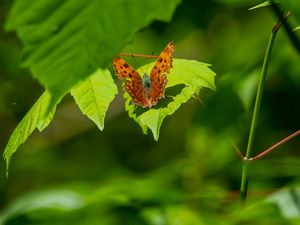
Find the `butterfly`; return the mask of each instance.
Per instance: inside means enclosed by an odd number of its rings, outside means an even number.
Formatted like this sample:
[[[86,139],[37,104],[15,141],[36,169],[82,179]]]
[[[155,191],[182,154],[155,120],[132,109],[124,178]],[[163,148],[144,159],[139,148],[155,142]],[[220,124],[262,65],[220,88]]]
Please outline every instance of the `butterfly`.
[[[130,96],[133,104],[141,106],[144,108],[150,108],[156,105],[159,100],[164,97],[164,93],[167,82],[167,76],[170,71],[172,67],[172,62],[173,54],[175,50],[175,46],[173,42],[170,42],[160,54],[155,64],[150,73],[150,77],[148,74],[144,73],[143,77],[130,65],[123,59],[119,57],[113,59],[113,64],[115,72],[119,79],[125,79],[125,89]]]

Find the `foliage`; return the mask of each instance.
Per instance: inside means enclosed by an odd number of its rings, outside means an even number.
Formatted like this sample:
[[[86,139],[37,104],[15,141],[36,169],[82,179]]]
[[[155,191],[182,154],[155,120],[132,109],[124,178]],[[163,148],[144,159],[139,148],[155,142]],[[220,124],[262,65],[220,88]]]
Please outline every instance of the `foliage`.
[[[94,74],[77,84],[71,91],[72,94],[77,104],[80,108],[83,114],[85,114],[96,123],[100,130],[102,130],[104,126],[104,118],[109,105],[117,92],[117,88],[108,70],[97,70]],[[34,130],[36,127],[41,132],[47,127],[53,118],[55,112],[56,106],[59,102],[55,103],[50,112],[48,111],[51,104],[51,95],[47,90],[28,112],[13,132],[4,151],[4,158],[7,164],[7,175],[10,162],[12,156],[21,144],[24,143]]]
[[[5,163],[0,164],[1,175],[0,198],[0,224],[63,224],[144,225],[181,224],[185,225],[204,224],[238,225],[251,224],[298,225],[300,220],[298,207],[300,175],[299,136],[285,143],[262,159],[252,162],[248,169],[248,199],[246,205],[241,206],[239,197],[241,180],[242,162],[234,151],[233,143],[244,153],[246,148],[257,86],[268,41],[268,36],[278,19],[272,7],[266,6],[253,11],[248,9],[265,1],[222,0],[204,1],[193,0],[185,1],[157,1],[119,0],[103,1],[102,9],[95,7],[95,13],[81,17],[83,11],[89,12],[91,5],[98,6],[97,1],[78,3],[72,0],[64,1],[40,1],[32,2],[16,0],[11,9],[11,1],[5,0],[0,3],[0,18],[5,18],[10,7],[10,18],[15,18],[17,29],[24,50],[13,33],[0,32],[0,148],[4,150],[8,140],[5,157],[10,158],[17,148],[21,149],[14,156],[14,163],[10,167],[10,176],[5,178]],[[300,97],[300,73],[299,54],[282,27],[278,32],[274,45],[265,84],[251,158],[300,128],[300,109],[297,101]],[[109,61],[120,51],[129,53],[158,54],[170,39],[176,44],[174,67],[171,71],[165,97],[152,109],[134,108],[125,92],[125,113],[123,97],[118,95]],[[294,13],[286,20],[292,27],[299,27],[298,14],[297,2],[278,0],[279,6]],[[81,22],[88,41],[72,47],[82,30],[77,30],[67,38],[67,32],[76,27],[76,21]],[[139,71],[145,71],[153,66],[145,59],[130,57],[126,59],[136,68],[145,64]],[[151,127],[159,141],[142,134],[139,127],[127,114],[133,117],[145,129]],[[106,25],[114,20],[115,26],[107,26],[108,32],[99,34],[96,24]],[[32,79],[28,70],[16,67],[21,54],[23,62],[37,80]],[[42,56],[40,51],[56,41],[61,41]],[[53,64],[43,64],[46,73],[37,73],[42,71],[38,61],[50,61],[50,56]],[[128,12],[134,4],[138,8],[129,19]],[[60,77],[48,73],[59,68]],[[132,21],[137,21],[138,26],[125,27]],[[85,51],[79,51],[80,47],[91,46]],[[156,4],[154,8],[140,9],[146,6]],[[57,86],[43,90],[58,81]],[[294,30],[294,36],[299,37],[299,30]],[[101,45],[97,40],[104,40],[107,45]],[[68,81],[66,71],[73,74]],[[157,126],[162,118],[164,123],[161,127]],[[161,113],[156,119],[152,118],[157,112]],[[190,100],[194,96],[202,102]],[[114,29],[120,29],[120,37]],[[64,26],[50,27],[59,23]],[[120,7],[108,8],[114,4]],[[112,46],[110,41],[115,41],[116,45]],[[106,46],[111,49],[104,53]],[[103,22],[100,18],[110,19]],[[34,132],[35,128],[43,133]],[[81,8],[76,4],[85,4]]]
[[[16,30],[24,45],[23,65],[31,68],[32,73],[47,88],[47,100],[43,96],[31,109],[13,133],[4,152],[4,157],[7,163],[7,170],[12,156],[19,146],[25,141],[35,128],[41,126],[46,127],[52,119],[56,106],[62,97],[70,91],[81,111],[89,117],[101,131],[104,127],[104,118],[109,105],[116,95],[117,90],[109,71],[99,70],[92,75],[88,74],[98,67],[105,67],[120,47],[126,43],[138,29],[146,25],[152,20],[157,18],[163,21],[169,21],[175,6],[180,2],[178,1],[164,2],[164,11],[159,1],[150,1],[147,6],[136,1],[123,2],[117,1],[102,2],[97,0],[86,3],[71,1],[63,3],[52,1],[38,2],[31,4],[29,9],[23,10],[29,2],[25,0],[20,0],[15,2],[6,26],[8,30]],[[114,10],[116,8],[117,17],[105,12]],[[120,2],[127,10],[120,10]],[[95,24],[90,21],[97,21],[95,30]],[[41,20],[37,23],[33,23],[37,20]],[[85,81],[79,81],[85,77]]]
[[[159,132],[162,122],[165,117],[174,113],[179,108],[181,104],[186,102],[195,95],[199,94],[200,89],[204,86],[215,90],[214,81],[214,72],[207,68],[207,64],[201,63],[195,61],[181,60],[174,60],[174,68],[171,73],[170,80],[168,87],[182,84],[186,85],[172,100],[166,107],[157,109],[152,109],[145,112],[138,116],[135,115],[135,106],[128,104],[131,99],[127,96],[127,103],[126,107],[129,111],[129,115],[135,119],[140,125],[145,132],[148,126],[152,130],[155,140],[158,140]],[[83,114],[87,115],[98,127],[102,131],[104,127],[104,119],[109,105],[114,98],[117,92],[117,88],[108,70],[97,70],[96,72],[72,88],[71,93]],[[4,153],[4,158],[7,163],[7,174],[10,161],[12,156],[20,145],[28,138],[36,127],[41,131],[48,126],[53,117],[55,110],[55,106],[49,114],[48,110],[51,105],[50,99],[50,95],[47,91],[37,102],[26,115],[19,125],[15,130],[10,138]],[[58,102],[53,105],[58,105]]]
[[[86,115],[97,125],[100,130],[103,130],[104,126],[104,121],[105,115],[108,109],[109,104],[113,101],[114,98],[117,93],[117,88],[113,80],[109,71],[107,70],[98,70],[85,80],[81,82],[71,89],[71,93],[80,109],[81,109],[82,113]]]
[[[142,111],[130,103],[130,97],[127,93],[125,96],[127,98],[126,105],[126,109],[129,113],[129,116],[139,123],[145,133],[146,133],[148,128],[152,131],[155,140],[157,141],[159,137],[159,133],[161,125],[165,117],[174,113],[182,104],[187,102],[191,98],[198,95],[201,88],[204,87],[209,88],[215,91],[214,77],[215,73],[208,68],[209,65],[204,63],[198,62],[194,60],[174,59],[173,62],[173,67],[168,77],[168,83],[166,89],[166,97],[157,107],[147,110]],[[150,69],[155,65],[152,63],[147,65],[146,65],[139,69],[141,75],[144,72],[150,75],[150,71],[147,71],[147,68]],[[183,87],[177,91],[169,93],[170,87],[175,87],[178,86],[183,85]]]
[[[147,25],[155,19],[163,21],[169,21],[174,10],[179,1],[168,0],[161,4],[159,0],[150,1],[146,3],[141,1],[122,1],[118,0],[106,1],[97,0],[87,1],[77,1],[71,0],[62,2],[49,0],[43,1],[19,0],[15,1],[6,25],[7,30],[17,32],[24,45],[24,50],[22,62],[22,66],[29,67],[34,77],[38,79],[50,92],[54,101],[60,98],[72,88],[78,81],[88,77],[94,71],[99,67],[106,68],[112,59],[121,48],[133,38],[134,33]]]
[[[49,111],[50,99],[50,94],[46,91],[33,106],[28,112],[16,128],[12,134],[8,142],[4,152],[3,156],[7,163],[7,172],[8,174],[8,169],[10,162],[12,156],[19,146],[26,141],[26,140],[37,127],[41,131],[45,129],[53,118],[55,110],[55,106]]]

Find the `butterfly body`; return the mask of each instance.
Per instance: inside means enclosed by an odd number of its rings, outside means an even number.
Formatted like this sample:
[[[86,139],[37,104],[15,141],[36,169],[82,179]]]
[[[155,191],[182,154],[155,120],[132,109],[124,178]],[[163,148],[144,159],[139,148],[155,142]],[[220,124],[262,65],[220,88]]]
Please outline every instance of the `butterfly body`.
[[[146,74],[145,73],[142,79],[142,83],[144,87],[146,90],[150,91],[151,86],[151,82],[150,77]]]
[[[157,104],[158,100],[164,97],[164,93],[167,82],[167,75],[172,67],[172,59],[175,47],[172,41],[166,47],[161,53],[156,62],[149,75],[145,74],[141,77],[138,72],[123,59],[118,57],[113,59],[113,63],[116,74],[120,79],[125,79],[125,89],[131,97],[133,103],[141,106],[145,108],[147,107],[151,108],[153,106]]]
[[[145,72],[144,75],[142,79],[142,83],[144,90],[144,94],[146,102],[147,100],[148,107],[150,107],[150,109],[153,104],[151,102],[151,94],[152,86],[150,77]]]

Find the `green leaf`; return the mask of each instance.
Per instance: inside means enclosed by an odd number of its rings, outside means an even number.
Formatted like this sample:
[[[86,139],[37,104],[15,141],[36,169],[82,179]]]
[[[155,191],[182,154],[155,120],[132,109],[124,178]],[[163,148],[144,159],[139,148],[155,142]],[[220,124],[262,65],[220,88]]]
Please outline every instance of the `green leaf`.
[[[279,211],[278,213],[278,209],[274,203],[272,203],[264,201],[257,201],[257,202],[250,204],[248,203],[246,207],[242,208],[239,212],[233,215],[230,220],[231,224],[258,224],[258,220],[260,224],[272,224],[276,225],[291,224],[285,219],[281,217]]]
[[[153,224],[151,225],[160,224],[178,224],[187,225],[191,224],[196,225],[201,225],[205,224],[201,219],[198,212],[196,212],[192,209],[183,205],[171,205],[173,206],[168,206],[162,209],[161,207],[157,207],[147,208],[146,209],[142,211],[141,216],[145,218],[145,219],[148,223],[146,224]]]
[[[256,9],[263,7],[265,7],[271,5],[270,1],[266,1],[262,3],[253,7],[249,8],[249,10],[253,10]]]
[[[5,224],[10,220],[18,216],[35,212],[41,214],[42,210],[43,211],[47,212],[49,216],[51,210],[53,211],[66,212],[80,208],[84,205],[84,198],[78,193],[72,190],[68,189],[52,189],[54,190],[41,191],[37,192],[33,192],[20,197],[16,200],[0,214],[0,224]]]
[[[280,190],[274,193],[269,197],[267,198],[267,202],[271,202],[276,204],[282,216],[285,218],[291,219],[300,218],[299,206],[300,196],[300,189],[298,188],[285,188],[287,189]]]
[[[83,114],[87,115],[98,127],[102,131],[104,127],[104,121],[105,115],[109,105],[112,101],[118,92],[117,87],[114,82],[109,71],[107,70],[102,70],[98,69],[95,73],[81,82],[71,89],[71,94],[74,98],[77,104],[81,110]]]
[[[161,125],[164,119],[167,115],[171,115],[184,103],[185,103],[194,96],[199,94],[199,92],[202,87],[206,87],[212,90],[215,90],[215,86],[214,82],[215,78],[215,73],[209,68],[209,64],[204,63],[193,60],[177,59],[173,59],[173,67],[168,77],[168,82],[165,93],[165,99],[160,100],[156,106],[147,110],[131,104],[129,95],[125,93],[126,102],[125,107],[128,112],[130,117],[134,119],[141,127],[145,134],[149,128],[152,132],[155,140],[158,140]],[[142,74],[142,71],[146,71],[148,75],[150,71],[147,71],[153,67],[154,63],[150,63],[137,70]]]
[[[123,207],[126,206],[132,207],[132,200],[141,203],[158,202],[164,205],[176,202],[182,200],[182,195],[178,189],[171,189],[172,185],[177,182],[181,169],[182,164],[171,165],[147,174],[141,177],[129,174],[125,176],[109,178],[107,181],[97,182],[82,182],[61,183],[56,187],[52,187],[46,190],[34,191],[30,191],[26,193],[22,193],[15,197],[8,206],[4,206],[0,211],[0,225],[13,223],[15,219],[27,218],[26,224],[53,224],[53,219],[55,219],[55,224],[99,224],[99,212],[102,219],[112,209],[119,206]],[[87,223],[87,218],[94,217],[96,222]],[[106,224],[116,224],[114,223],[103,223]],[[111,216],[116,214],[108,214]],[[90,210],[96,208],[96,210]]]
[[[237,81],[235,81],[235,88],[234,88],[241,101],[242,102],[244,107],[247,111],[251,108],[254,97],[255,97],[258,80],[259,75],[261,71],[259,70],[255,70],[243,77]]]
[[[176,7],[180,2],[180,0],[167,0],[163,1],[159,0],[144,1],[136,0],[100,0],[80,1],[70,0],[66,1],[54,0],[33,1],[29,0],[16,0],[12,8],[6,24],[6,29],[10,31],[15,30],[20,38],[24,46],[23,59],[23,66],[29,67],[34,77],[49,90],[55,100],[70,90],[77,82],[86,78],[99,67],[106,68],[112,59],[133,37],[135,33],[155,20],[165,21],[169,21]]]
[[[52,119],[55,112],[56,106],[59,103],[60,99],[55,103],[49,111],[49,107],[51,100],[51,95],[47,90],[42,95],[28,112],[15,129],[10,137],[5,149],[3,156],[6,161],[7,176],[8,174],[8,170],[12,155],[14,154],[20,145],[26,141],[26,140],[37,127],[40,132],[46,128]]]
[[[71,91],[71,93],[75,99],[76,102],[83,114],[87,115],[90,119],[96,123],[101,131],[104,127],[104,120],[106,112],[110,103],[114,98],[117,93],[117,88],[108,70],[97,70],[94,74],[77,84]],[[56,110],[56,106],[59,102],[61,98],[58,99],[55,103],[51,102],[51,94],[46,90],[29,111],[18,125],[12,134],[5,149],[3,156],[6,161],[7,167],[7,175],[11,158],[21,144],[24,143],[31,134],[36,128],[41,132],[48,126],[52,119]]]
[[[297,31],[300,30],[300,26],[297,26],[297,27],[293,29],[293,31]]]

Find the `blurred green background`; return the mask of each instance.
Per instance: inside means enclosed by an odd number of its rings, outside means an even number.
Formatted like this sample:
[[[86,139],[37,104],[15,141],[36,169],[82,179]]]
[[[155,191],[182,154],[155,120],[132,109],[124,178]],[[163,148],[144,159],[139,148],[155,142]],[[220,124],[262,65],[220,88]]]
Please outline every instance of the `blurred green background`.
[[[241,210],[239,203],[239,192],[242,164],[230,142],[231,138],[243,151],[246,147],[256,87],[271,30],[278,20],[268,7],[251,11],[247,10],[259,1],[231,1],[227,0],[209,1],[185,0],[178,7],[170,23],[157,22],[137,33],[132,43],[125,47],[124,53],[158,54],[171,39],[176,43],[175,58],[194,59],[211,64],[211,69],[217,73],[216,81],[217,91],[201,90],[201,101],[195,100],[188,102],[173,115],[167,118],[162,126],[159,141],[155,142],[151,134],[143,135],[141,129],[125,112],[122,92],[113,102],[108,112],[104,131],[100,132],[90,120],[83,116],[70,96],[65,97],[59,105],[53,121],[43,133],[35,132],[13,157],[9,177],[5,177],[5,161],[0,160],[0,224],[149,224],[153,225],[176,224],[299,224],[300,220],[300,138],[295,138],[261,160],[251,164],[249,179],[249,207]],[[255,155],[300,128],[300,63],[298,54],[282,29],[278,34],[273,51],[266,83],[254,150]],[[1,28],[0,34],[0,148],[2,153],[13,130],[44,90],[31,76],[29,71],[19,67],[22,47],[14,33],[5,33]],[[0,23],[2,28],[12,1],[0,0]],[[136,67],[150,61],[139,58],[129,62]],[[290,18],[291,24],[296,23]]]

